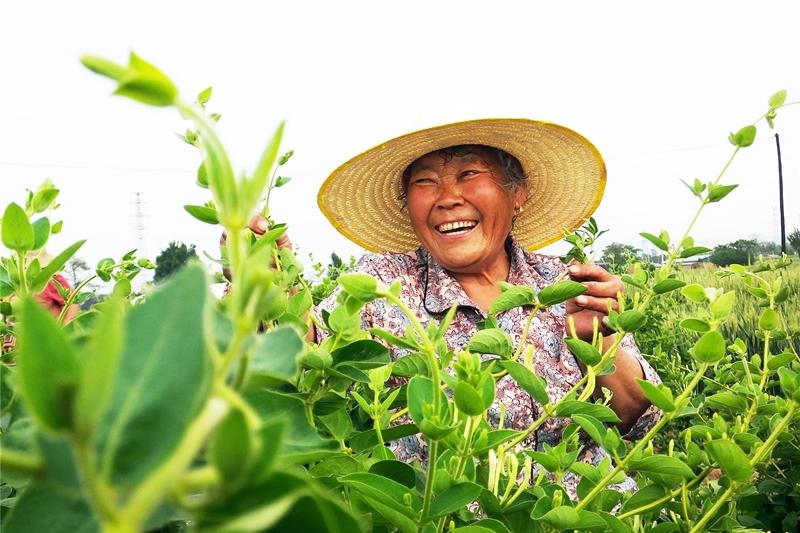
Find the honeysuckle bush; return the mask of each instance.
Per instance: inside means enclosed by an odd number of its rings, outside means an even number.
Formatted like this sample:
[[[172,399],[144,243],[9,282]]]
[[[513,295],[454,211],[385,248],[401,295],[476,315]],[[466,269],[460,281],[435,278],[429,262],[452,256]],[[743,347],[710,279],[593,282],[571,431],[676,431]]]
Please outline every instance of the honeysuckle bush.
[[[698,216],[679,240],[671,241],[666,233],[644,235],[669,254],[666,266],[651,273],[635,271],[626,280],[633,288],[608,320],[619,335],[607,350],[599,333],[589,342],[568,335],[566,345],[586,367],[584,376],[563,399],[551,401],[543,378],[533,373],[533,355],[496,326],[496,315],[515,307],[528,306],[531,320],[540,309],[562,303],[586,290],[582,285],[565,279],[542,289],[504,284],[482,328],[463,349],[452,350],[443,339],[455,311],[423,324],[399,297],[399,283],[386,286],[361,273],[341,274],[336,308],[318,318],[312,313],[312,292],[292,251],[276,245],[286,228],[270,219],[268,196],[283,183],[276,170],[291,154],[278,155],[283,126],[279,126],[254,169],[237,177],[213,125],[219,117],[205,112],[210,88],[187,104],[167,75],[132,53],[128,66],[89,56],[82,58],[86,67],[117,82],[116,93],[150,105],[174,108],[193,125],[182,138],[202,151],[197,183],[209,189],[210,202],[185,209],[201,221],[220,225],[227,236],[220,259],[233,279],[229,294],[220,302],[209,295],[207,275],[199,264],[190,266],[144,298],[131,303],[123,287],[95,309],[79,330],[60,323],[30,297],[79,248],[77,243],[44,267],[32,267],[26,256],[37,241],[29,213],[12,203],[2,219],[2,242],[13,253],[3,263],[5,333],[16,337],[16,348],[4,357],[2,439],[3,531],[131,531],[187,527],[203,531],[494,531],[679,531],[732,530],[757,526],[753,517],[741,514],[736,502],[752,492],[759,472],[779,443],[795,441],[800,386],[796,351],[775,352],[773,340],[785,334],[784,286],[744,267],[729,272],[750,281],[764,307],[757,326],[766,340],[763,353],[750,353],[741,342],[723,338],[719,327],[736,312],[732,292],[683,283],[672,269],[677,259],[699,253],[689,234]],[[611,371],[621,337],[643,326],[651,301],[677,289],[697,304],[689,319],[696,333],[685,387],[673,389],[640,381],[644,393],[665,415],[641,440],[628,443],[614,425],[620,419],[604,402],[592,401],[597,376]],[[523,430],[492,426],[487,419],[498,378],[509,375],[543,407],[543,415]],[[378,329],[363,330],[359,311],[365,303],[380,298],[397,307],[409,321],[402,338]],[[519,445],[551,417],[571,418],[559,444],[529,451]],[[426,464],[397,462],[388,443],[418,433],[426,440]],[[715,180],[689,186],[699,203],[697,214],[735,188],[721,183],[722,172]],[[593,221],[568,240],[575,246],[570,256],[582,259],[599,231]],[[659,449],[652,443],[667,425],[683,416],[697,422]],[[595,439],[610,455],[595,466],[576,460],[585,439]],[[246,226],[256,211],[270,220],[270,229],[257,240]],[[754,124],[731,135],[735,155],[756,137]],[[773,96],[763,118],[770,123],[785,104],[785,91]],[[640,490],[625,494],[608,488],[628,476],[635,477]],[[566,471],[582,476],[573,502],[563,485]],[[330,334],[319,345],[306,340],[310,324]],[[392,362],[388,346],[401,347],[407,355]]]

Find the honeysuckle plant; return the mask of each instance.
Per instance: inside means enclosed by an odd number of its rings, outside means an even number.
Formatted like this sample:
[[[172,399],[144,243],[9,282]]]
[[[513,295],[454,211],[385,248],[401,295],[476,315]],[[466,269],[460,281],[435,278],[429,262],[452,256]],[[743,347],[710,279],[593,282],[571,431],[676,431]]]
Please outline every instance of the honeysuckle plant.
[[[763,353],[755,354],[719,332],[736,308],[730,292],[682,283],[675,275],[676,260],[700,253],[689,235],[701,211],[735,189],[719,180],[689,185],[700,205],[685,234],[673,243],[666,232],[642,234],[669,255],[666,264],[653,272],[638,268],[624,278],[631,290],[608,319],[617,336],[610,344],[597,329],[591,341],[578,339],[570,323],[564,343],[585,367],[584,377],[561,400],[550,399],[544,378],[535,374],[532,351],[497,327],[497,314],[522,305],[531,310],[526,332],[538,310],[567,301],[586,289],[565,279],[542,289],[504,284],[479,332],[465,346],[454,350],[443,339],[456,310],[424,324],[401,299],[399,283],[384,286],[363,273],[339,274],[337,306],[316,316],[312,311],[312,297],[293,251],[276,245],[286,227],[270,220],[270,229],[257,240],[246,226],[256,212],[269,219],[270,192],[287,182],[276,171],[292,154],[278,155],[283,126],[279,126],[253,170],[237,177],[213,125],[220,116],[206,113],[210,88],[188,104],[167,76],[133,53],[127,66],[90,56],[81,59],[88,68],[118,83],[115,93],[151,105],[174,108],[192,124],[181,137],[202,152],[197,182],[212,195],[206,206],[184,206],[191,215],[226,231],[221,262],[231,270],[230,294],[218,301],[210,296],[207,275],[199,265],[190,266],[140,301],[128,302],[124,284],[78,329],[65,326],[34,303],[31,295],[81,246],[78,242],[45,266],[32,267],[26,258],[43,226],[20,206],[7,208],[0,229],[9,255],[0,274],[6,329],[18,338],[13,360],[3,365],[2,465],[3,531],[138,531],[181,526],[203,531],[465,531],[680,531],[731,530],[751,525],[737,511],[736,498],[750,490],[777,443],[796,439],[800,381],[797,353],[790,347],[773,354],[773,339],[786,339],[786,287],[779,282],[780,262],[762,268],[730,267],[725,274],[742,277],[765,307],[758,328],[766,339]],[[644,393],[664,415],[639,441],[627,442],[614,425],[620,420],[596,390],[596,377],[611,371],[622,336],[644,326],[652,300],[677,289],[696,306],[682,325],[699,336],[690,351],[694,366],[681,390],[639,382]],[[496,381],[509,375],[543,407],[541,416],[524,429],[505,428],[503,406],[496,426],[486,414],[495,401]],[[360,311],[365,303],[381,298],[407,316],[404,336],[362,327]],[[553,416],[571,419],[558,445],[526,450],[521,443]],[[390,442],[417,434],[426,444],[426,462],[407,463],[395,459]],[[691,426],[663,447],[654,447],[654,437],[679,416],[691,419]],[[593,220],[569,239],[579,260],[600,232]],[[106,260],[96,275],[121,281],[134,258],[126,254],[121,261]],[[586,438],[598,442],[610,455],[597,465],[577,461]],[[755,125],[731,135],[735,153],[754,141]],[[786,101],[784,91],[772,96],[763,119],[771,123]],[[567,471],[581,476],[574,501],[563,484]],[[609,487],[633,476],[640,490],[622,493]],[[306,336],[311,322],[325,338],[316,344]],[[405,354],[392,361],[389,345]]]

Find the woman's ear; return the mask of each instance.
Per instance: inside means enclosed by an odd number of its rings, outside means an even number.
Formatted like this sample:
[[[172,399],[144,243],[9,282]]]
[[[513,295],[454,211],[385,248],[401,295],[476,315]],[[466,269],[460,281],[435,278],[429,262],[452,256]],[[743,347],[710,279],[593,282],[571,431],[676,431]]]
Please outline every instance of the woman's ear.
[[[515,204],[515,210],[519,210],[523,208],[528,198],[528,189],[526,184],[522,184],[514,190]]]

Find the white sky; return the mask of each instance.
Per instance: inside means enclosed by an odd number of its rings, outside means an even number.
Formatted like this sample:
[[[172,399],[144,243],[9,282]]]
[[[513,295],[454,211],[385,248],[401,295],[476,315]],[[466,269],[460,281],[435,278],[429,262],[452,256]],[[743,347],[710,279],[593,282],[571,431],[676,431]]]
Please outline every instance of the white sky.
[[[135,192],[142,192],[146,255],[153,258],[172,240],[180,240],[215,255],[219,230],[193,220],[181,205],[204,203],[208,192],[193,185],[199,154],[174,136],[187,127],[174,110],[150,108],[110,94],[114,84],[85,70],[77,59],[86,52],[124,62],[132,49],[167,72],[189,100],[208,84],[215,89],[208,110],[222,112],[220,131],[237,169],[252,169],[278,121],[288,120],[283,149],[296,152],[283,173],[294,180],[273,195],[273,214],[289,224],[293,242],[323,261],[332,250],[346,257],[361,251],[331,228],[316,206],[316,191],[330,171],[352,156],[398,134],[446,122],[487,117],[527,117],[560,123],[587,136],[605,154],[609,186],[596,216],[601,226],[612,230],[602,244],[619,241],[645,247],[638,231],[683,231],[695,204],[678,179],[713,179],[730,153],[726,134],[750,122],[766,110],[766,100],[775,90],[787,88],[790,101],[799,100],[800,6],[796,1],[444,2],[335,2],[66,1],[5,1],[0,11],[0,205],[23,200],[25,191],[50,176],[62,191],[56,217],[65,219],[63,234],[51,240],[51,254],[82,237],[89,240],[79,254],[91,263],[137,248]],[[779,240],[777,166],[773,133],[764,125],[754,146],[742,153],[724,182],[741,184],[723,203],[711,206],[694,235],[698,244],[711,246],[741,238]],[[800,105],[782,111],[776,122],[783,154],[787,232],[800,225]]]

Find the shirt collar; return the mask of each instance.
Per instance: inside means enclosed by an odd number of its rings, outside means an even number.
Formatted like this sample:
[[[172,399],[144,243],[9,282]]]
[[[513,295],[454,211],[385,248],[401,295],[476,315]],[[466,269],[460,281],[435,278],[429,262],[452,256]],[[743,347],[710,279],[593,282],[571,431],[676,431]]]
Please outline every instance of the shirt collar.
[[[417,251],[417,257],[419,264],[424,268],[423,295],[425,308],[429,313],[440,314],[444,313],[454,305],[461,307],[470,307],[483,316],[482,310],[469,298],[460,285],[431,255],[426,249],[420,247]],[[531,266],[526,253],[513,236],[509,236],[505,243],[505,247],[510,259],[509,283],[518,285],[534,283],[540,288],[546,283],[539,273]]]

